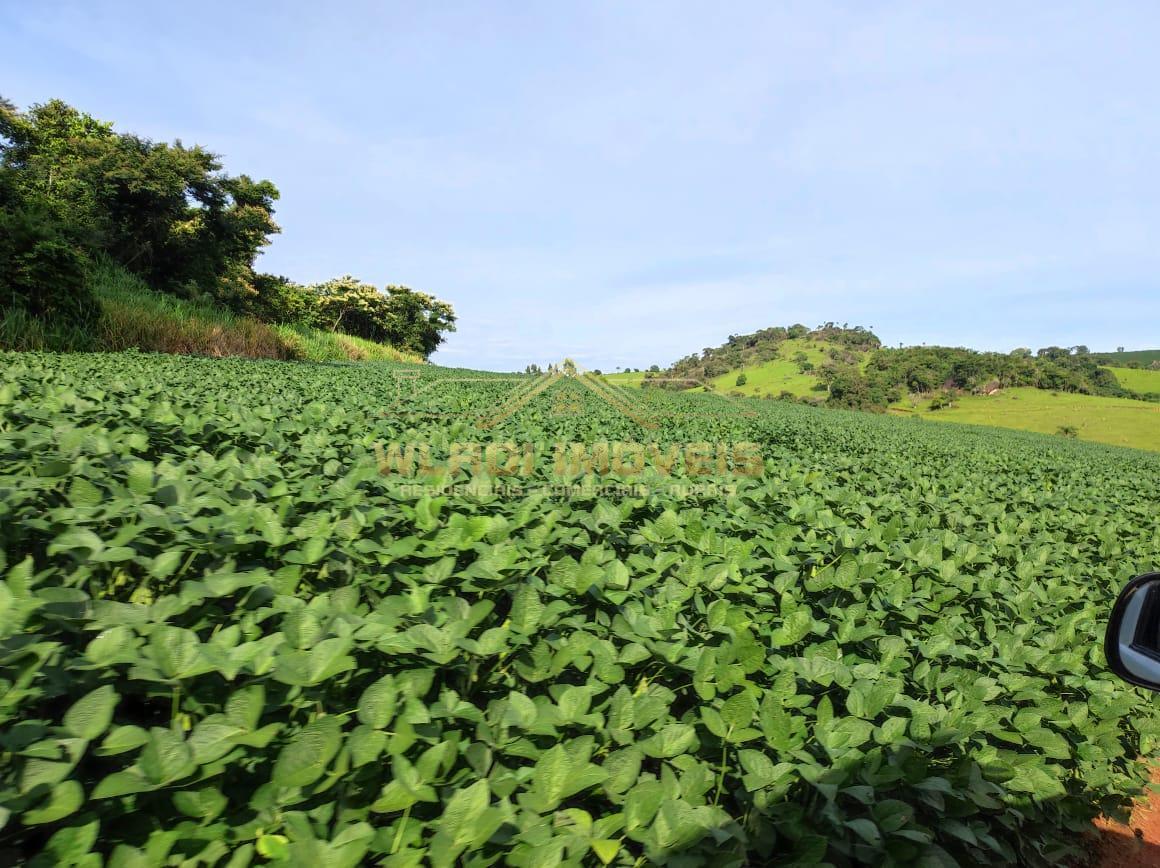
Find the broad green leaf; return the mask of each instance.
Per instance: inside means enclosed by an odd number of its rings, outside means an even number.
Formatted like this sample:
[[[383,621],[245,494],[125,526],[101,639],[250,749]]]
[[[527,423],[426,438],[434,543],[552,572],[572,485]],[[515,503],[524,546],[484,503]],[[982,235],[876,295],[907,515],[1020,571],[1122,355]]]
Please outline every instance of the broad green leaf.
[[[76,812],[84,802],[84,790],[80,783],[74,780],[67,780],[56,785],[51,791],[47,799],[32,809],[21,814],[21,822],[26,825],[38,825],[56,822]]]
[[[53,856],[57,865],[78,864],[84,856],[89,853],[97,840],[100,828],[100,821],[96,819],[79,824],[60,828],[52,834],[45,847],[45,852]]]
[[[697,739],[695,729],[691,725],[674,723],[665,726],[653,735],[638,744],[647,756],[661,758],[670,758],[691,750],[697,745]]]
[[[488,806],[490,799],[490,791],[486,780],[480,780],[464,788],[457,789],[445,805],[437,824],[439,831],[447,835],[455,849],[460,849],[470,842],[477,832],[475,827]]]
[[[63,722],[65,727],[73,735],[79,738],[91,741],[99,737],[108,728],[118,701],[117,693],[111,685],[105,685],[95,689],[74,703],[65,714]]]
[[[512,630],[524,635],[531,635],[537,630],[544,611],[544,606],[537,591],[530,585],[524,584],[517,589],[513,597],[510,618]]]
[[[590,847],[603,864],[608,865],[616,858],[620,848],[620,842],[615,840],[607,839],[595,839],[590,842]]]
[[[185,816],[200,820],[210,820],[220,815],[227,805],[227,799],[217,787],[209,786],[194,790],[184,790],[173,794],[173,805]]]
[[[320,778],[339,749],[342,740],[340,723],[336,716],[324,716],[314,720],[297,733],[282,749],[274,765],[272,776],[273,783],[280,787],[305,787]]]
[[[572,771],[572,763],[564,746],[558,744],[544,753],[536,763],[533,772],[532,779],[536,792],[542,798],[543,810],[552,810],[558,805],[568,788],[569,777]]]
[[[358,717],[359,721],[375,729],[383,729],[387,727],[395,715],[397,696],[397,690],[393,676],[387,674],[372,684],[363,692],[358,704]]]
[[[808,608],[798,608],[787,616],[781,626],[774,630],[770,637],[771,644],[776,647],[784,647],[798,643],[810,633],[813,624],[813,620]]]
[[[148,742],[149,736],[148,732],[140,727],[133,725],[115,726],[103,740],[101,744],[94,752],[97,756],[111,756],[116,755],[139,748]]]
[[[149,738],[142,751],[139,762],[142,773],[149,782],[155,785],[162,785],[186,777],[195,771],[196,765],[193,748],[182,736],[170,729],[155,727],[149,731]]]

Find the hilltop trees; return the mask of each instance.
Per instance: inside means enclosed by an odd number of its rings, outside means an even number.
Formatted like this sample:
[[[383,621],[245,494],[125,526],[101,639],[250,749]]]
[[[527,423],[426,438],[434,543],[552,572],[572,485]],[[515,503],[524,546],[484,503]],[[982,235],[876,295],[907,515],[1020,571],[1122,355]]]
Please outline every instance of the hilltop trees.
[[[1072,352],[1065,348],[1051,347],[1040,349],[1034,356],[1023,347],[1010,353],[980,352],[962,348],[938,347],[911,347],[904,349],[880,350],[871,354],[865,367],[865,375],[885,387],[900,387],[910,392],[922,393],[943,389],[978,391],[990,386],[1006,388],[1026,386],[1055,390],[1093,394],[1116,395],[1122,393],[1112,373],[1102,368],[1088,353]]]
[[[825,393],[825,403],[830,406],[881,411],[908,393],[961,392],[989,393],[996,389],[1026,386],[1044,389],[1100,395],[1133,395],[1121,388],[1115,377],[1083,344],[1071,347],[1019,348],[1007,353],[979,352],[963,348],[931,346],[884,348],[873,332],[864,327],[826,322],[811,330],[799,325],[769,328],[746,335],[731,335],[723,346],[705,348],[678,361],[667,371],[669,388],[686,388],[689,381],[702,381],[710,388],[712,378],[729,373],[738,387],[747,381],[743,369],[780,357],[793,362],[798,372],[818,378],[814,390]],[[787,340],[810,341],[815,348],[813,361],[801,343],[785,344]]]
[[[751,334],[731,335],[726,343],[719,347],[706,347],[698,354],[692,354],[673,364],[666,372],[670,377],[697,380],[707,380],[747,365],[757,365],[777,357],[784,342],[788,340],[813,339],[835,344],[852,352],[866,351],[880,346],[880,341],[871,331],[859,326],[849,327],[827,322],[812,331],[803,324],[762,329]]]

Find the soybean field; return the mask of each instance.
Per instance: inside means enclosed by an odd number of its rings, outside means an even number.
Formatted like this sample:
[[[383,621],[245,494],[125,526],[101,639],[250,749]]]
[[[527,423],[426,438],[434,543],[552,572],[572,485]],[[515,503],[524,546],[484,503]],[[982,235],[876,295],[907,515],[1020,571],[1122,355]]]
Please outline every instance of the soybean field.
[[[53,866],[253,865],[384,866],[1056,864],[1080,852],[1094,816],[1119,812],[1144,790],[1160,738],[1157,701],[1106,671],[1101,642],[1110,604],[1125,580],[1160,564],[1160,455],[1028,433],[955,426],[716,395],[621,389],[585,375],[531,378],[404,364],[333,365],[123,354],[0,354],[0,862]]]

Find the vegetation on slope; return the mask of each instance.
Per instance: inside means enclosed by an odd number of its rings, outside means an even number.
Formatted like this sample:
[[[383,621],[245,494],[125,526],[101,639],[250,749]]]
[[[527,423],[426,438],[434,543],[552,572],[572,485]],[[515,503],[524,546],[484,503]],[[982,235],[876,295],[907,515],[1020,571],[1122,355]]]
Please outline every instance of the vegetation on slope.
[[[877,337],[865,328],[827,323],[811,331],[800,325],[766,329],[750,335],[732,335],[725,344],[682,359],[657,377],[687,377],[744,394],[799,398],[818,392],[828,406],[883,411],[909,394],[930,394],[936,392],[986,394],[1001,389],[1027,387],[1082,394],[1148,398],[1122,386],[1114,374],[1084,347],[1044,347],[1034,352],[1023,347],[1009,353],[981,352],[963,348],[937,347],[882,348]],[[671,381],[657,384],[680,389]]]
[[[224,173],[219,158],[202,148],[154,142],[128,134],[56,100],[21,112],[0,98],[0,314],[6,347],[44,343],[71,348],[105,345],[154,320],[170,332],[192,328],[190,335],[169,335],[179,347],[229,343],[228,351],[252,348],[262,356],[273,352],[270,336],[279,330],[253,326],[255,321],[288,327],[291,332],[322,329],[395,347],[404,353],[428,357],[454,328],[455,314],[447,303],[403,286],[387,286],[383,292],[348,275],[311,287],[255,270],[256,257],[279,229],[273,218],[278,192],[272,183]],[[110,261],[175,300],[166,312],[157,302],[140,312],[123,312],[124,295],[108,304],[100,300],[103,260]],[[215,305],[233,315],[229,336],[203,334],[228,314],[210,312]],[[139,344],[145,337],[132,334],[127,340]]]
[[[1095,358],[1101,364],[1116,367],[1120,366],[1149,367],[1160,362],[1160,348],[1151,350],[1127,351],[1120,350],[1112,353],[1096,353]]]
[[[1031,388],[1015,388],[987,396],[963,395],[937,410],[931,410],[929,400],[914,399],[902,402],[891,411],[933,420],[1012,428],[1073,437],[1108,444],[1160,451],[1160,404],[1121,398],[1052,392]]]
[[[304,324],[272,324],[232,311],[205,299],[193,300],[154,291],[142,279],[104,258],[92,262],[87,275],[99,310],[85,326],[31,316],[17,307],[0,313],[0,347],[24,351],[67,350],[121,351],[126,350],[207,356],[305,360],[318,362],[341,361],[421,361],[421,356],[397,350],[391,346],[340,333],[313,328]]]
[[[880,345],[879,339],[866,329],[856,326],[852,328],[826,323],[812,330],[801,324],[763,329],[750,335],[730,335],[726,343],[718,347],[707,347],[698,354],[692,354],[677,361],[659,376],[688,379],[705,382],[748,366],[755,366],[779,357],[784,343],[790,340],[809,340],[832,345],[846,354],[842,360],[853,364],[861,354]]]
[[[643,371],[623,371],[604,374],[601,375],[609,382],[619,386],[630,387],[640,387],[647,373]]]
[[[1123,367],[1108,367],[1118,382],[1124,389],[1152,400],[1160,400],[1160,369],[1147,368],[1147,369]]]
[[[818,374],[832,355],[844,352],[840,346],[821,340],[794,338],[780,343],[777,358],[739,368],[713,378],[708,384],[717,392],[756,397],[783,397],[825,399],[826,383]],[[738,382],[743,376],[745,381]]]

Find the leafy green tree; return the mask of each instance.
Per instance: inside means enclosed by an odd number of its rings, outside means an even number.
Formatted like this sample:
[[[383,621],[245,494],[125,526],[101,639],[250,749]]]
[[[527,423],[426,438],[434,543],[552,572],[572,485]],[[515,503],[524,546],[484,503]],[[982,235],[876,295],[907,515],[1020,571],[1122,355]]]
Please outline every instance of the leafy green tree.
[[[74,245],[70,244],[54,223],[26,208],[0,213],[0,308],[19,308],[38,318],[77,325],[95,321],[99,312],[86,281],[87,258]]]
[[[426,293],[416,291],[404,286],[388,285],[386,289],[389,314],[388,341],[397,347],[418,353],[426,358],[445,341],[445,335],[456,330],[456,317],[452,306]]]
[[[318,321],[320,326],[332,331],[342,332],[371,340],[386,341],[388,336],[386,299],[373,285],[364,283],[351,275],[345,275],[311,287],[316,299]]]
[[[83,327],[94,323],[100,314],[87,281],[88,259],[65,223],[56,216],[43,198],[17,188],[10,170],[0,167],[0,310],[17,309],[45,321],[54,321],[65,327]]]
[[[284,276],[257,273],[252,276],[250,283],[255,293],[247,298],[245,308],[247,312],[264,321],[312,326],[321,326],[316,293],[310,288],[297,283]]]
[[[9,102],[0,106],[0,165],[14,173],[14,186],[24,197],[38,196],[89,252],[102,252],[147,280],[154,288],[190,295],[207,295],[242,310],[255,293],[252,265],[256,256],[278,229],[273,219],[273,205],[279,194],[271,182],[224,174],[219,158],[201,147],[153,142],[136,135],[115,133],[111,126],[54,99],[20,114]]]
[[[313,287],[317,304],[317,322],[322,327],[389,344],[427,357],[443,342],[445,333],[455,329],[455,315],[451,305],[424,293],[400,286],[388,286],[385,293],[351,276],[347,275]]]

